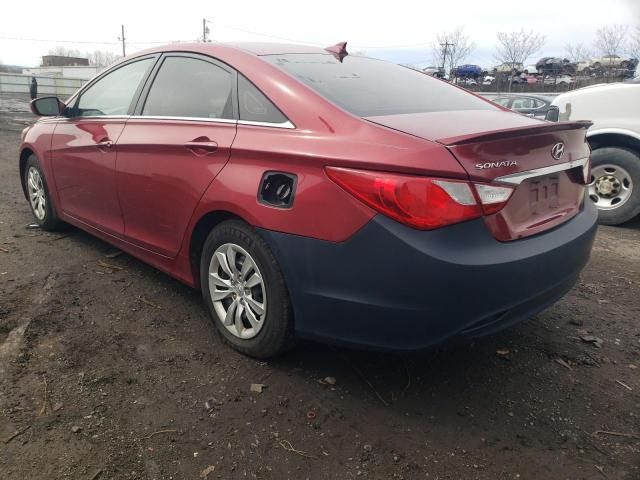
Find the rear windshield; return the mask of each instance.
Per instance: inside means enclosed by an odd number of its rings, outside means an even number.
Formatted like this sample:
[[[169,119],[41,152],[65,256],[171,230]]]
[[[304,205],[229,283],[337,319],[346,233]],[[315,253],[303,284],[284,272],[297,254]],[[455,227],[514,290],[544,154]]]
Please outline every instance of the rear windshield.
[[[341,62],[331,54],[286,54],[262,56],[264,59],[280,67],[334,103],[353,114],[363,117],[428,112],[460,110],[491,110],[497,108],[484,101],[462,90],[420,72],[388,62],[357,56],[346,56]]]

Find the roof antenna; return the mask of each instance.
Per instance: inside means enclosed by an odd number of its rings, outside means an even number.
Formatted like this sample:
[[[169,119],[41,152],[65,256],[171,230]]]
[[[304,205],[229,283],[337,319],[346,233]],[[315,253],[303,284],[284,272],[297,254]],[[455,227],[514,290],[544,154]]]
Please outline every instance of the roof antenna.
[[[348,55],[347,48],[347,41],[341,42],[336,44],[332,46],[326,47],[325,50],[331,53],[341,62],[344,60],[342,59]]]

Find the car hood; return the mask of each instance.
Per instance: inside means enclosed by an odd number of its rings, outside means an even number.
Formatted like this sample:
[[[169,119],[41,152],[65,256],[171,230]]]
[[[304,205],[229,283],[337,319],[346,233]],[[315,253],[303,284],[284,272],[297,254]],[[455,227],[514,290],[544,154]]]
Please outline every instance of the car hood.
[[[365,117],[369,121],[428,140],[438,142],[446,145],[454,143],[458,140],[492,132],[516,128],[545,126],[545,122],[508,111],[497,110],[474,110],[433,112]]]

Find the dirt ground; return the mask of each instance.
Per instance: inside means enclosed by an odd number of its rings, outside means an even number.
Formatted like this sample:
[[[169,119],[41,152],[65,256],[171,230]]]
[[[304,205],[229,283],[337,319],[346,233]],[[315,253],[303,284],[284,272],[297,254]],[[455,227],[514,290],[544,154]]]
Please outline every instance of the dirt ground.
[[[198,293],[129,256],[106,257],[114,248],[74,228],[57,235],[24,227],[33,220],[20,188],[17,163],[20,130],[30,118],[23,100],[0,96],[0,479],[353,479],[640,479],[640,220],[621,228],[601,227],[591,261],[578,285],[561,302],[528,323],[470,345],[413,355],[381,354],[303,343],[284,357],[266,363],[249,359],[225,347],[214,333]],[[262,393],[250,392],[251,384],[265,384]]]

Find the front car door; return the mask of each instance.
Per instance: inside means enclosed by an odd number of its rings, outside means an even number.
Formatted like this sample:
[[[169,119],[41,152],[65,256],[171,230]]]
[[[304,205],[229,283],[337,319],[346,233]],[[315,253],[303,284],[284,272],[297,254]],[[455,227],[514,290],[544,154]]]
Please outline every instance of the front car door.
[[[145,88],[134,114],[128,122],[118,142],[117,173],[117,187],[124,218],[126,239],[138,246],[171,258],[178,253],[186,228],[199,201],[206,189],[228,160],[237,128],[236,71],[209,57],[194,54],[168,53],[163,56],[151,75],[152,79]]]
[[[121,235],[124,227],[115,184],[115,168],[117,144],[144,80],[156,60],[157,56],[148,56],[122,64],[97,79],[72,100],[65,110],[65,117],[57,123],[52,142],[52,172],[59,196],[61,210],[66,214],[107,233]]]

